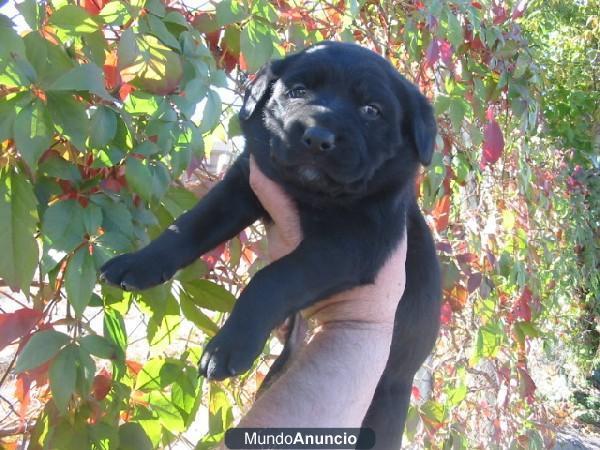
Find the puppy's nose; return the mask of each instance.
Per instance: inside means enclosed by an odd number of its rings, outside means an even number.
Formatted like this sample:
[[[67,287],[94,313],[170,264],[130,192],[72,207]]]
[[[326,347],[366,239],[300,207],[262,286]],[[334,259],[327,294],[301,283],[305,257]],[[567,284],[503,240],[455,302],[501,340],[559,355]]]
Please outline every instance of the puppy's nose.
[[[302,141],[306,148],[316,152],[331,151],[335,146],[335,142],[336,138],[335,134],[326,128],[318,127],[308,127],[305,131],[302,138]]]

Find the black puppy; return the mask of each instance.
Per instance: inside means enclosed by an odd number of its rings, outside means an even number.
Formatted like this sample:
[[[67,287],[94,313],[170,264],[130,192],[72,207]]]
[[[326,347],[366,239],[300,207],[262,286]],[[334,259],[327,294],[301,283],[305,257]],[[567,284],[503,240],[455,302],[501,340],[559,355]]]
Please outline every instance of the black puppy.
[[[263,348],[271,330],[298,311],[337,292],[371,282],[407,230],[406,290],[397,310],[390,357],[363,425],[375,429],[378,449],[389,450],[399,448],[415,372],[432,349],[438,330],[440,287],[439,271],[432,238],[415,200],[414,178],[420,164],[430,164],[437,130],[431,108],[424,96],[383,58],[357,45],[325,42],[263,67],[248,90],[239,115],[247,146],[220,183],[191,210],[182,215],[161,236],[140,251],[115,257],[100,269],[104,280],[128,290],[145,289],[168,280],[175,272],[260,218],[269,218],[249,186],[249,155],[254,155],[257,164],[266,175],[281,185],[297,204],[304,238],[295,251],[259,271],[242,293],[222,329],[206,347],[200,363],[200,371],[210,378],[221,379],[247,371]]]

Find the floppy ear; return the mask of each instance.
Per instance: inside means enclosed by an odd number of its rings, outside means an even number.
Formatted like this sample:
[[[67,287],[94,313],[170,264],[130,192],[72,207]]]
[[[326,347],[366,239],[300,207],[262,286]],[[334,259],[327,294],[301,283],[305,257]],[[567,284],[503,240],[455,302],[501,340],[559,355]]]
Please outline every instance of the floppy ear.
[[[262,108],[270,93],[272,85],[279,77],[279,74],[282,69],[285,60],[277,60],[268,63],[258,71],[253,81],[246,88],[243,103],[239,113],[240,120],[248,120],[256,110]]]
[[[416,151],[421,164],[425,166],[430,164],[432,159],[434,149],[437,130],[433,109],[426,97],[411,83],[399,74],[397,74],[401,86],[400,93],[400,100],[405,108],[404,121],[402,128],[404,132],[410,139]]]
[[[414,87],[414,91],[413,95],[416,97],[415,104],[415,111],[412,117],[412,128],[414,143],[417,150],[420,162],[425,166],[429,165],[431,162],[435,145],[436,136],[437,132],[437,128],[433,109],[426,97]]]

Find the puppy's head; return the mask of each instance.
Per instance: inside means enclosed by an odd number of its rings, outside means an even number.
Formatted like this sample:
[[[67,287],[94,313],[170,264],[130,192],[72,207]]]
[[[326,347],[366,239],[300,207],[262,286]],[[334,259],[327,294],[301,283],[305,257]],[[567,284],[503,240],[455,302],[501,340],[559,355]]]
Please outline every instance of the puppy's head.
[[[243,105],[239,115],[253,153],[262,155],[271,166],[269,171],[294,190],[324,200],[352,200],[392,187],[401,188],[411,183],[419,163],[426,165],[431,161],[435,140],[436,128],[432,110],[425,97],[384,59],[367,49],[351,44],[324,42],[281,60],[272,62],[261,69],[246,93]],[[262,138],[256,138],[258,125]]]

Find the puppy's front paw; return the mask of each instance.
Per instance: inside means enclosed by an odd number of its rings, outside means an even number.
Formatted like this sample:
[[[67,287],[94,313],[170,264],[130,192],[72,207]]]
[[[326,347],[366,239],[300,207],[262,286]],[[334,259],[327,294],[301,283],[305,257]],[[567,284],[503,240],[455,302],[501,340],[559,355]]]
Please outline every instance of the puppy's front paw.
[[[254,361],[261,351],[264,345],[265,339],[240,329],[232,329],[228,331],[224,328],[213,338],[205,348],[199,364],[199,372],[207,378],[213,380],[222,380],[228,377],[235,376],[243,373],[250,369]]]
[[[171,278],[174,274],[176,270],[169,262],[166,258],[162,258],[157,255],[145,254],[141,252],[125,254],[116,257],[108,261],[101,267],[99,276],[100,280],[119,287],[127,291],[147,289],[163,283]]]

